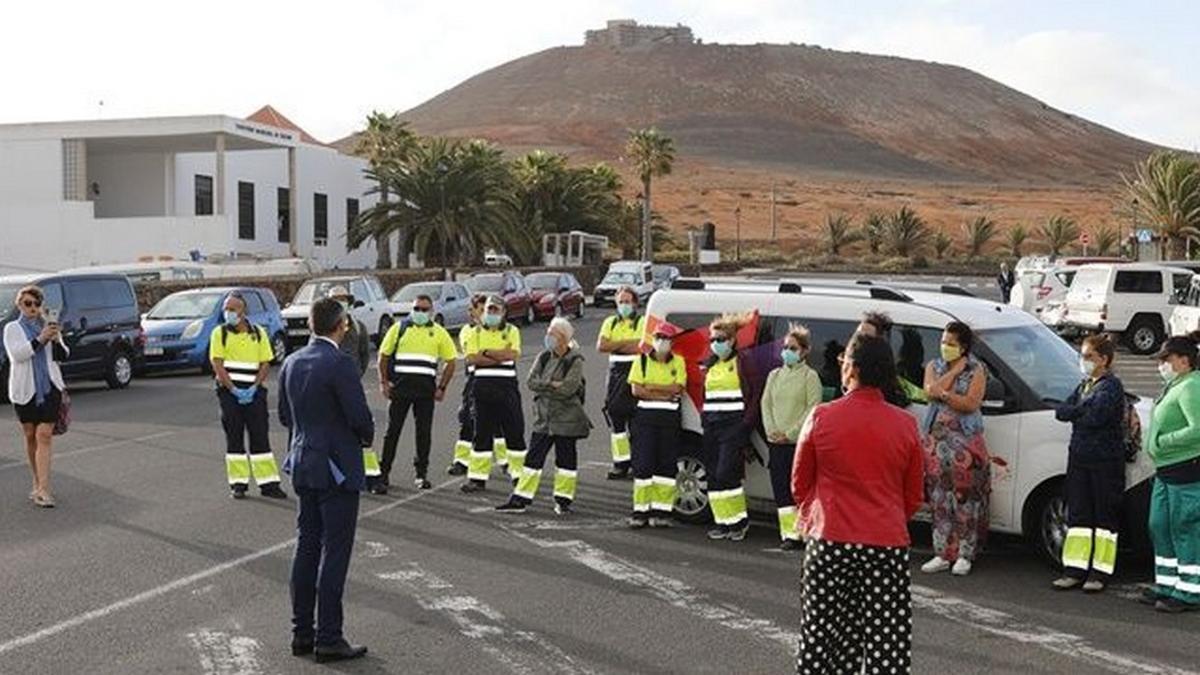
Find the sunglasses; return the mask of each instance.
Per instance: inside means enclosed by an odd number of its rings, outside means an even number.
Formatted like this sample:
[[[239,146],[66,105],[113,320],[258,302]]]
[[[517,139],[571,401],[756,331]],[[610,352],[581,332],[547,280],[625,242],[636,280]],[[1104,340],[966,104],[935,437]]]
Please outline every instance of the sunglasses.
[[[22,301],[22,306],[26,308],[39,308],[42,306],[42,302],[38,300],[33,300],[27,299]]]

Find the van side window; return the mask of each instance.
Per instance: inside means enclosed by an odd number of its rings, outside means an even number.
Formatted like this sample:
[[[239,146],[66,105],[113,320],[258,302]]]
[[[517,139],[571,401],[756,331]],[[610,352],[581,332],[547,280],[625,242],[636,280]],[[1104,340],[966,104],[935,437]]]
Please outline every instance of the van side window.
[[[119,308],[133,306],[134,300],[128,282],[114,279],[92,279],[67,282],[67,291],[72,307],[78,310]]]
[[[923,386],[925,366],[940,354],[940,345],[942,330],[936,328],[895,325],[891,337],[891,345],[895,354],[898,374],[910,382],[918,386]]]
[[[1172,275],[1173,291],[1173,297],[1176,303],[1183,303],[1185,300],[1190,287],[1192,274],[1176,274]]]
[[[1118,270],[1114,284],[1114,292],[1119,293],[1154,294],[1161,294],[1163,290],[1163,274],[1157,271],[1124,271]]]
[[[60,309],[64,307],[63,289],[61,284],[56,282],[51,282],[40,286],[44,294],[44,307]]]
[[[809,365],[817,371],[825,388],[831,388],[836,392],[840,392],[841,382],[840,365],[836,359],[845,349],[847,343],[857,327],[857,321],[811,320],[800,317],[772,317],[774,335],[781,340],[793,322],[803,324],[810,332],[811,350],[808,361]]]

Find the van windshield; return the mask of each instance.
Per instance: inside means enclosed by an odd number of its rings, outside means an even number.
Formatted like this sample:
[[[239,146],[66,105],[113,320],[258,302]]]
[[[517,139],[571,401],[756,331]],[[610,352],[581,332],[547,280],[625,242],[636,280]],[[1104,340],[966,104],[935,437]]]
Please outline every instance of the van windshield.
[[[1081,380],[1077,352],[1067,343],[1042,324],[1027,326],[979,331],[980,340],[984,343],[1025,382],[1039,399],[1060,402],[1067,399]]]
[[[318,299],[326,297],[329,291],[333,288],[338,286],[346,288],[350,287],[350,280],[346,279],[326,279],[328,280],[311,281],[304,283],[293,298],[293,305],[311,305]]]
[[[604,278],[602,283],[606,285],[638,285],[639,281],[637,277],[632,273],[626,272],[609,272]]]
[[[411,284],[404,287],[392,297],[392,302],[415,302],[418,295],[426,295],[435,301],[440,299],[442,288],[442,283],[434,283],[430,284]]]

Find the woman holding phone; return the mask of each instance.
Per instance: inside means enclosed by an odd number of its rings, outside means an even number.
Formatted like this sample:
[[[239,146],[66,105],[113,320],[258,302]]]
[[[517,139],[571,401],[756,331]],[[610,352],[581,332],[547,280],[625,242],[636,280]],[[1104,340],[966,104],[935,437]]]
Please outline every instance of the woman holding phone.
[[[3,339],[10,366],[8,389],[9,398],[13,402],[24,436],[33,483],[29,497],[34,504],[43,508],[52,508],[56,505],[50,489],[51,447],[54,427],[57,421],[65,387],[58,362],[67,359],[68,351],[62,340],[56,309],[43,308],[44,294],[37,286],[26,286],[17,293],[16,304],[20,312],[20,318],[5,326]]]

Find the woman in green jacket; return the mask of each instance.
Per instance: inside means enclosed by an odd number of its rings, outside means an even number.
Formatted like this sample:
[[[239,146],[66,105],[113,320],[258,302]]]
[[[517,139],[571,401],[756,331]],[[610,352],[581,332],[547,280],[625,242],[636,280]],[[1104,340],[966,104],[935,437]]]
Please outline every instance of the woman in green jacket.
[[[796,444],[802,427],[814,407],[822,401],[822,384],[818,373],[806,363],[810,348],[810,334],[805,327],[793,323],[789,328],[781,355],[783,365],[769,372],[761,399],[761,415],[770,450],[769,465],[772,486],[777,505],[782,550],[788,551],[798,549],[800,536],[796,527],[797,511],[791,488],[791,475]]]
[[[1161,612],[1174,613],[1200,609],[1200,373],[1196,372],[1200,332],[1169,338],[1158,353],[1159,370],[1166,387],[1155,403],[1147,438],[1147,452],[1156,467],[1148,526],[1155,553],[1156,585],[1145,594],[1142,601]]]

